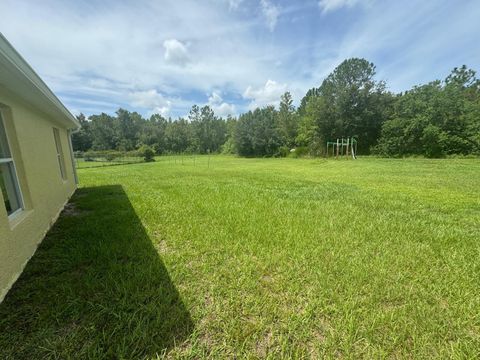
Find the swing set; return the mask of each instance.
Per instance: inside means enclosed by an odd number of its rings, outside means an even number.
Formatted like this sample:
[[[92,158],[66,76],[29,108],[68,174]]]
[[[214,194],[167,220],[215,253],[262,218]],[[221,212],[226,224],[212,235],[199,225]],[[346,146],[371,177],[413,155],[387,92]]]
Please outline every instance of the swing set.
[[[332,148],[332,158],[334,155],[336,159],[344,156],[348,159],[350,155],[354,159],[356,159],[357,151],[357,140],[353,137],[347,137],[346,139],[342,138],[337,138],[336,142],[334,141],[327,141],[326,153],[326,157],[329,157],[330,153],[329,149]]]

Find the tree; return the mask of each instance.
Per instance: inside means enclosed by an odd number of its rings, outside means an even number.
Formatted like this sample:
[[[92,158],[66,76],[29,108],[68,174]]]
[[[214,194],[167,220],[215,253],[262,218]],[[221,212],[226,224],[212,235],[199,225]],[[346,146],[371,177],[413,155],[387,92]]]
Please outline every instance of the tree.
[[[135,112],[130,112],[127,110],[121,108],[116,112],[116,116],[114,120],[114,125],[116,136],[117,141],[116,146],[117,149],[123,151],[128,151],[134,149],[138,141],[138,134],[142,124],[144,121],[141,116],[141,115]]]
[[[226,140],[227,132],[225,121],[216,117],[213,110],[208,105],[200,108],[195,104],[190,111],[189,115],[189,119],[192,126],[195,148],[199,152],[203,154],[213,152],[218,152]]]
[[[478,153],[480,149],[478,138],[479,123],[480,83],[476,78],[474,71],[463,66],[459,68],[454,68],[450,75],[442,82],[438,80],[421,86],[417,86],[404,94],[399,95],[396,99],[392,118],[383,124],[381,135],[376,151],[383,155],[393,156],[414,155],[424,155],[428,157],[439,157],[451,154],[465,154]]]
[[[280,107],[277,118],[278,118],[278,129],[281,140],[283,145],[291,149],[291,148],[295,147],[298,128],[298,117],[295,111],[295,107],[293,105],[293,100],[291,94],[288,92],[286,92],[282,95],[280,103]]]
[[[235,129],[234,139],[236,148],[239,155],[246,156],[273,156],[277,154],[281,145],[281,141],[277,129],[276,122],[277,112],[273,106],[269,106],[261,109],[258,108],[253,111],[250,111],[240,116]]]
[[[175,153],[190,152],[194,152],[196,148],[193,141],[192,130],[189,123],[185,119],[181,118],[175,121],[169,121],[165,133],[165,140],[167,149],[171,152]]]
[[[302,117],[306,114],[306,110],[307,104],[310,99],[314,97],[318,97],[320,94],[320,89],[318,88],[312,88],[307,91],[307,92],[305,96],[303,97],[297,110],[298,116]]]
[[[388,93],[384,82],[375,80],[375,65],[364,59],[352,58],[342,62],[322,83],[320,87],[310,89],[302,100],[298,112],[301,117],[301,125],[297,140],[304,144],[307,142],[313,152],[324,152],[326,141],[355,136],[359,139],[358,152],[366,154],[370,152],[370,148],[376,144],[380,135],[381,125],[390,116],[394,98],[392,94]]]
[[[85,117],[82,113],[76,117],[80,124],[80,129],[76,132],[72,134],[72,146],[74,151],[80,151],[84,152],[89,150],[92,146],[92,135],[90,125],[90,123]]]
[[[107,150],[114,149],[116,144],[118,140],[115,133],[114,126],[114,118],[104,113],[99,114],[101,115],[93,115],[89,117],[91,124],[90,122],[92,137],[92,150]]]
[[[296,141],[301,146],[308,147],[311,154],[321,154],[324,150],[325,144],[329,139],[333,139],[335,126],[335,116],[331,114],[332,110],[332,106],[326,102],[324,97],[319,96],[317,97],[312,97],[308,102],[306,106],[304,115],[301,120]]]
[[[138,144],[145,144],[151,146],[154,150],[156,154],[161,155],[167,150],[166,146],[165,135],[167,124],[167,120],[159,114],[154,114],[148,119],[143,122],[138,136]]]

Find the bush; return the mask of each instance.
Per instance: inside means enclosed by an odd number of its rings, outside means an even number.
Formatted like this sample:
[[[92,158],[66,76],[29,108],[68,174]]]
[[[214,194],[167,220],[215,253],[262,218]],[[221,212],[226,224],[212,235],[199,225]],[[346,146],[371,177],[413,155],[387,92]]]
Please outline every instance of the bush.
[[[290,149],[286,146],[280,146],[278,150],[278,157],[287,157],[290,153]]]
[[[95,153],[92,151],[88,151],[84,153],[84,160],[88,162],[94,161]]]
[[[444,149],[444,144],[446,140],[447,136],[441,129],[434,125],[429,124],[423,131],[423,135],[421,139],[423,143],[423,147],[425,156],[429,158],[437,158],[445,156]]]
[[[236,153],[235,144],[232,138],[229,138],[221,147],[221,153],[224,154],[232,154]]]
[[[104,156],[107,161],[110,162],[114,160],[116,158],[120,156],[121,155],[114,151],[108,151],[110,152],[106,152]]]
[[[155,152],[150,146],[146,145],[142,145],[138,151],[139,154],[144,157],[145,162],[151,162],[156,160],[154,158]]]

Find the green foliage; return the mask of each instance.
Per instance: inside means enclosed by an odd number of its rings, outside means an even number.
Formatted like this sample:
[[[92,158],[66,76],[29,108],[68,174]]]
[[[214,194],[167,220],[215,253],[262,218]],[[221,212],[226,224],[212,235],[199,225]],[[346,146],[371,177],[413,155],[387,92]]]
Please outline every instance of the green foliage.
[[[151,147],[147,145],[143,145],[139,148],[138,153],[144,158],[145,162],[151,162],[155,161],[154,156],[155,156],[155,152],[152,147]]]
[[[90,116],[88,121],[82,113],[77,117],[82,128],[71,136],[74,150],[83,151],[119,151],[123,153],[137,150],[144,144],[150,146],[157,155],[187,153],[236,153],[242,156],[255,157],[288,156],[286,149],[305,147],[310,155],[319,156],[325,153],[326,142],[348,137],[358,138],[358,154],[375,154],[394,157],[415,156],[439,157],[457,155],[480,154],[480,82],[476,77],[474,71],[464,66],[457,68],[443,81],[435,81],[413,88],[407,92],[395,95],[387,91],[385,82],[375,79],[376,67],[365,59],[353,58],[344,61],[327,76],[320,86],[309,89],[296,110],[290,92],[283,93],[278,110],[271,106],[255,109],[240,115],[238,120],[230,116],[226,119],[218,118],[209,106],[193,106],[187,118],[166,119],[157,113],[146,120],[138,113],[120,109],[112,116],[104,113]],[[108,160],[115,160],[110,153]]]
[[[277,112],[273,106],[269,106],[261,109],[258,108],[253,111],[250,111],[240,116],[235,129],[234,139],[239,156],[258,157],[264,156],[267,157],[273,156],[278,153],[278,150],[281,145],[281,141],[276,122]]]
[[[294,149],[291,149],[289,153],[289,156],[293,158],[298,158],[306,156],[311,152],[311,151],[312,150],[305,146],[299,146]]]
[[[298,139],[300,144],[310,146],[313,152],[323,152],[327,141],[348,136],[354,136],[360,139],[358,152],[369,154],[370,147],[376,144],[380,133],[381,126],[388,116],[392,95],[385,91],[385,83],[375,81],[375,66],[364,59],[353,58],[344,61],[325,79],[320,87],[309,95],[304,106],[302,123]]]
[[[293,100],[291,95],[288,91],[282,95],[281,99],[278,113],[276,114],[277,122],[277,126],[281,142],[285,147],[291,148],[296,145],[296,141],[298,130],[298,116],[293,105]]]
[[[307,92],[305,96],[303,97],[297,110],[298,116],[302,117],[306,115],[306,107],[311,98],[316,97],[320,95],[320,89],[318,88],[312,88],[307,91]]]
[[[290,152],[290,148],[286,146],[282,145],[284,146],[280,146],[278,150],[278,156],[276,157],[285,157],[289,156]]]
[[[433,158],[437,158],[445,156],[444,148],[444,144],[447,140],[447,137],[445,133],[443,133],[441,129],[435,125],[429,124],[424,128],[423,133],[421,140],[423,144],[423,150],[426,157]]]
[[[81,126],[79,130],[72,134],[72,145],[75,150],[81,151],[85,151],[89,150],[92,146],[92,130],[89,121],[85,118],[84,114],[81,114],[76,117],[79,122]]]
[[[475,77],[475,72],[464,67],[455,68],[445,81],[435,81],[425,85],[415,87],[404,94],[399,95],[396,99],[392,118],[383,124],[380,140],[374,152],[388,156],[423,155],[427,157],[441,157],[454,154],[478,154],[480,150],[479,134],[480,124],[480,82]]]
[[[85,152],[83,156],[85,161],[90,162],[90,161],[94,161],[95,156],[94,151],[88,151],[86,152]]]
[[[233,140],[233,138],[229,138],[221,147],[221,153],[225,155],[231,154],[235,154],[236,152],[235,143]]]
[[[137,150],[133,150],[126,152],[119,151],[115,150],[101,150],[97,151],[93,150],[90,150],[84,153],[78,152],[74,153],[76,158],[82,158],[83,156],[84,161],[90,162],[95,161],[102,161],[113,162],[118,160],[121,158],[127,158],[144,157]]]
[[[82,114],[78,118],[81,124],[81,130],[72,136],[72,142],[75,150],[85,151],[90,150],[100,151],[113,150],[124,152],[135,150],[144,144],[153,148],[156,154],[193,152],[204,153],[210,152],[215,153],[220,151],[221,147],[229,137],[228,131],[232,129],[232,123],[236,120],[232,118],[225,120],[215,116],[212,109],[208,106],[200,108],[193,106],[189,116],[189,121],[181,118],[175,121],[167,120],[160,115],[154,114],[148,119],[144,119],[140,114],[123,109],[119,109],[114,116],[103,114],[90,116],[88,121]]]

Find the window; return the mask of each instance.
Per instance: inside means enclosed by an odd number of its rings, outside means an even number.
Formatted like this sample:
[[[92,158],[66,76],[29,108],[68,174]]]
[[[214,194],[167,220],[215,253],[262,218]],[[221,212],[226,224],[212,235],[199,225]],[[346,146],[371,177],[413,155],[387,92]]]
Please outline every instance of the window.
[[[59,130],[57,128],[53,128],[54,138],[56,147],[57,157],[60,169],[61,176],[63,180],[66,180],[66,173],[64,157],[63,151],[61,143]]]
[[[1,112],[0,113],[0,186],[3,197],[5,207],[9,216],[21,210],[23,205],[14,162],[11,154],[4,123]]]

